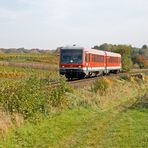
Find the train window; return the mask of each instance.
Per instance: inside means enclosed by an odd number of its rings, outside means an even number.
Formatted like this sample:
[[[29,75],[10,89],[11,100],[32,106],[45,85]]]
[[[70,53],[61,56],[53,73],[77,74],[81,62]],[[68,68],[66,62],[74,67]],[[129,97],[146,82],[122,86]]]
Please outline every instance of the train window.
[[[104,62],[104,56],[99,56],[99,60],[100,62]]]
[[[97,55],[94,55],[94,60],[96,63],[97,59]]]
[[[109,57],[109,58],[108,62],[113,63],[118,63],[118,59],[120,58],[116,57]]]
[[[90,62],[90,54],[86,54],[85,56],[85,60],[86,62]]]
[[[92,55],[92,61],[95,62],[104,62],[104,56],[98,55]]]
[[[95,55],[92,55],[92,61],[95,62]]]
[[[61,50],[61,55],[60,53],[61,59],[61,63],[64,64],[73,63],[78,64],[82,63],[82,50],[75,50],[71,49],[73,50],[68,49],[68,51],[66,48],[65,50]]]
[[[121,58],[118,58],[118,62],[121,63]]]

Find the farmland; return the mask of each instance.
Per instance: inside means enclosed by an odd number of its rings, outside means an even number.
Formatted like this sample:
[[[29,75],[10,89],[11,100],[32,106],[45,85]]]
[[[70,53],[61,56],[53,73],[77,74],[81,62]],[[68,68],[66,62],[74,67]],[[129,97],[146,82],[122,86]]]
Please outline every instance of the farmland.
[[[56,54],[52,53],[49,54],[45,53],[5,53],[0,55],[0,115],[1,113],[0,122],[0,147],[47,147],[100,147],[104,148],[117,147],[144,147],[144,148],[148,147],[148,120],[147,116],[148,112],[148,79],[147,70],[144,70],[145,74],[145,80],[143,81],[137,78],[121,76],[115,78],[105,77],[97,79],[94,83],[88,84],[84,87],[80,88],[74,88],[68,83],[64,77],[59,76],[57,69],[58,67],[58,58]],[[60,85],[53,87],[52,82],[59,82]]]

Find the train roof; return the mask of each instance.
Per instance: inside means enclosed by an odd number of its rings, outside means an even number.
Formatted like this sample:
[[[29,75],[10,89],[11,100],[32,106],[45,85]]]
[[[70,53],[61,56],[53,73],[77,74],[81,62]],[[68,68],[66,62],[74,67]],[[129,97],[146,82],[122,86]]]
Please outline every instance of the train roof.
[[[122,56],[118,53],[106,51],[102,50],[94,49],[84,49],[90,53],[95,53],[93,54],[97,53],[101,55],[105,55],[115,57],[120,57]]]
[[[61,48],[62,49],[68,49],[66,50],[70,49],[68,50],[73,49],[84,49],[84,47],[78,46],[66,46]]]
[[[85,48],[84,50],[89,53],[102,55],[105,55],[105,52],[101,50],[93,49],[89,48]]]
[[[89,53],[96,54],[104,55],[116,57],[120,57],[122,56],[118,53],[117,53],[106,51],[95,49],[90,48],[86,48],[79,46],[64,46],[66,47],[62,47],[61,49],[65,49],[69,50],[74,49],[78,50],[82,49],[87,52]]]
[[[106,51],[106,55],[109,56],[117,57],[121,57],[121,55],[119,53],[111,52]]]

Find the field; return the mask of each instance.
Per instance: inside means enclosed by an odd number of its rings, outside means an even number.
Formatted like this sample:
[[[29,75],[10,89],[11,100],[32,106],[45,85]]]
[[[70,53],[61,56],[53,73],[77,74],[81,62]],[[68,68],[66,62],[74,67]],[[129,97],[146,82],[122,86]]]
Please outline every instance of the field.
[[[144,148],[148,148],[148,120],[147,116],[148,112],[148,75],[147,70],[141,71],[145,73],[145,81],[138,78],[129,77],[125,73],[123,76],[115,77],[103,77],[98,79],[93,83],[80,88],[74,88],[66,82],[66,78],[59,76],[57,69],[58,58],[55,54],[27,53],[4,54],[4,55],[0,55],[0,111],[0,147],[4,148],[31,147],[40,147],[44,148],[51,147],[55,148],[66,147],[85,147],[83,148],[89,147],[108,148],[112,147],[119,148],[134,148],[132,147]],[[59,82],[59,85],[53,87],[53,82]]]

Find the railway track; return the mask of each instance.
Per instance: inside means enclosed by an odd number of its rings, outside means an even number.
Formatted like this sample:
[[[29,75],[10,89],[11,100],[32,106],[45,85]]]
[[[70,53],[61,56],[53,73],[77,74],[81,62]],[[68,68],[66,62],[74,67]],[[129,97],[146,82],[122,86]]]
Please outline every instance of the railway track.
[[[85,86],[92,83],[93,82],[98,78],[100,77],[94,77],[92,78],[80,79],[76,79],[71,81],[67,81],[67,83],[76,88],[84,87]],[[58,82],[52,82],[51,85],[52,87],[56,87],[60,85],[60,83]]]
[[[103,76],[99,76],[97,77],[88,78],[82,79],[76,79],[69,81],[66,82],[68,83],[75,88],[82,88],[93,83],[95,80],[100,78]],[[148,69],[144,69],[146,70],[134,70],[130,73],[124,73],[112,74],[106,75],[102,77],[111,78],[109,79],[114,78],[118,78],[122,75],[127,74],[125,75],[130,75],[138,73],[143,73],[147,75],[148,75]],[[58,82],[54,82],[50,84],[54,87],[55,87],[59,85],[59,83]]]
[[[68,81],[69,84],[76,88],[84,87],[85,86],[92,83],[98,78],[100,77],[92,77],[94,78],[90,78],[82,79],[78,80]]]
[[[76,88],[86,87],[84,86],[89,85],[93,83],[96,79],[100,79],[102,76],[98,76],[98,77],[87,78],[78,80],[68,81],[68,83]],[[117,78],[122,75],[126,73],[120,73],[118,74],[112,74],[106,75],[102,77],[113,78]]]

